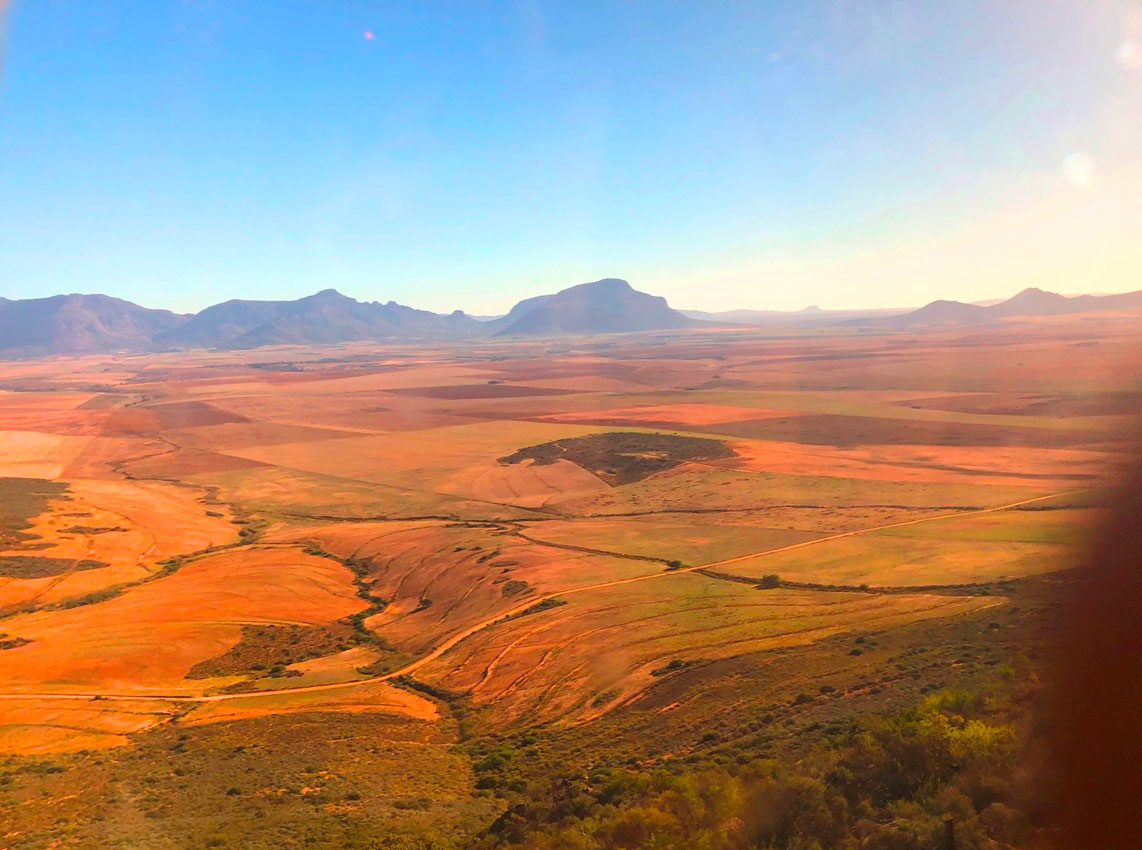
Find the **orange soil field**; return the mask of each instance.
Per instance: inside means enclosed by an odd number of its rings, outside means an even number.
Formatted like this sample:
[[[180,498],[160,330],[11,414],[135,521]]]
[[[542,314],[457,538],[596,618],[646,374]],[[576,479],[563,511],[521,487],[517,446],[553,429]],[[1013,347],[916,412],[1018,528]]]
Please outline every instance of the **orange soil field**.
[[[0,752],[24,755],[35,755],[129,745],[130,735],[169,722],[178,712],[174,703],[150,699],[104,701],[39,698],[0,699]]]
[[[1103,480],[1123,462],[1121,457],[1110,453],[1067,449],[1037,449],[1017,447],[890,445],[863,446],[859,448],[826,447],[776,441],[743,441],[733,443],[738,458],[710,463],[733,468],[809,476],[824,476],[890,481],[966,483],[1018,486],[1032,482],[1062,487],[1079,482]]]
[[[1074,567],[1085,531],[1100,522],[1099,500],[1133,450],[1138,323],[1062,320],[991,329],[918,334],[695,332],[560,342],[498,342],[429,346],[364,344],[0,362],[0,477],[60,482],[67,491],[41,503],[4,505],[1,558],[13,574],[39,557],[50,575],[0,580],[0,751],[34,754],[133,744],[178,714],[186,724],[227,723],[280,713],[373,711],[444,724],[442,704],[397,686],[408,678],[466,696],[498,723],[585,723],[658,688],[656,670],[676,659],[697,665],[741,655],[766,663],[770,653],[843,634],[974,617],[1006,605],[1000,581]],[[570,457],[500,463],[519,450],[576,437],[632,430],[722,441],[733,456],[679,464],[618,487]],[[244,627],[271,624],[356,630],[353,646],[288,664],[288,670],[186,678],[192,667],[239,646]],[[803,586],[758,591],[750,583],[771,574]],[[823,585],[863,585],[869,592],[844,592]]]
[[[626,408],[620,408],[549,415],[545,419],[563,422],[605,423],[620,422],[650,427],[675,424],[684,425],[705,425],[790,415],[789,411],[754,409],[712,404],[676,404]]]
[[[220,654],[237,642],[242,624],[271,623],[330,624],[365,607],[355,594],[349,572],[336,562],[304,554],[295,548],[270,549],[250,547],[207,555],[193,560],[171,576],[135,586],[108,601],[56,611],[48,610],[15,616],[5,621],[4,632],[30,641],[25,645],[0,653],[0,677],[9,693],[55,692],[128,693],[140,696],[199,693],[211,685],[211,680],[183,680],[192,665]]]
[[[203,703],[184,718],[183,723],[188,726],[231,721],[275,714],[308,713],[315,711],[341,713],[373,713],[393,714],[425,721],[435,721],[439,715],[437,707],[432,701],[403,689],[382,683],[366,683],[356,686],[322,691],[270,693],[249,695],[230,700]]]

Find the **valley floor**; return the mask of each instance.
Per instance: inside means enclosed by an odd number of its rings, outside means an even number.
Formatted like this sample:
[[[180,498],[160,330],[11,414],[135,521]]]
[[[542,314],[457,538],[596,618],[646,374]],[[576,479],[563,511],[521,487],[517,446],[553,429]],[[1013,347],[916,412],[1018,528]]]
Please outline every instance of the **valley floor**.
[[[1107,513],[1112,484],[1138,447],[1130,410],[1142,409],[1135,385],[1137,323],[1065,319],[987,330],[917,334],[690,332],[463,345],[366,345],[0,363],[0,789],[1,847],[456,847],[557,839],[535,796],[557,774],[572,782],[599,774],[807,758],[849,724],[912,709],[945,689],[1023,691],[1050,648],[1053,601]]]

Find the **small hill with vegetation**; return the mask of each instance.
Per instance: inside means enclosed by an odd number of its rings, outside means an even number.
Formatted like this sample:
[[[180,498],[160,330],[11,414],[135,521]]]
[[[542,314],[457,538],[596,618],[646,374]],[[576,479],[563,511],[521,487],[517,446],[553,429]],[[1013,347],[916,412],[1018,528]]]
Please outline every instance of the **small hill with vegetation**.
[[[561,460],[571,461],[614,486],[636,482],[691,461],[700,461],[734,457],[734,451],[719,440],[657,433],[627,432],[609,432],[574,438],[567,438],[520,449],[512,454],[498,459],[501,464],[516,464],[529,460],[539,465],[546,465]]]

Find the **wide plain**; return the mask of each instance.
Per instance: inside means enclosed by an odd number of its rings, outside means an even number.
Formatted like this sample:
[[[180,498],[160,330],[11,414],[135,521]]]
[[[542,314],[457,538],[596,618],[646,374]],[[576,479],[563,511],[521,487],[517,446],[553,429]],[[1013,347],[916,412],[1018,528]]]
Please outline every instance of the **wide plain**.
[[[1101,521],[1117,474],[1138,447],[1129,411],[1139,408],[1137,320],[1065,318],[982,329],[912,333],[702,331],[456,345],[360,345],[58,359],[0,363],[0,749],[5,755],[0,812],[12,824],[2,847],[352,846],[363,833],[477,835],[505,809],[513,789],[479,768],[478,754],[500,741],[526,742],[533,764],[594,764],[606,752],[637,760],[687,757],[768,710],[774,738],[790,742],[839,708],[861,714],[908,702],[921,679],[952,686],[996,664],[990,641],[1029,609],[1023,595],[1080,564],[1084,541]],[[947,639],[964,648],[955,658],[917,666],[915,648]],[[829,690],[790,709],[789,697],[825,682]],[[886,674],[877,647],[892,647],[896,674]],[[58,776],[89,776],[78,792]]]

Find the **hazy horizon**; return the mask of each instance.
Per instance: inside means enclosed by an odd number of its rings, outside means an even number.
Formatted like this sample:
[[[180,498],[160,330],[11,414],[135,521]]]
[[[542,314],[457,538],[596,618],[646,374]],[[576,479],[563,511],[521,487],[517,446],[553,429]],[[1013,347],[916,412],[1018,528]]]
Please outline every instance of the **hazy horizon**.
[[[686,310],[914,307],[939,298],[973,301],[1004,297],[1031,285],[1066,293],[1135,290],[1142,261],[1142,164],[1142,9],[1112,0],[934,5],[913,0],[874,10],[843,0],[749,6],[558,4],[524,1],[498,10],[431,5],[400,9],[353,1],[330,8],[301,3],[154,4],[113,0],[100,5],[8,3],[0,112],[0,295],[19,299],[86,290],[187,313],[229,298],[292,299],[331,287],[360,300],[387,300],[440,312],[502,313],[521,298],[616,274]]]
[[[91,291],[57,292],[15,298],[5,295],[0,297],[18,300],[76,295],[102,295],[129,301],[145,308],[165,310],[181,314],[195,314],[206,308],[231,300],[276,301],[296,300],[317,294],[325,289],[332,289],[357,301],[384,303],[394,300],[382,295],[359,295],[343,292],[336,287],[326,287],[286,298],[250,298],[238,292],[223,298],[184,309],[172,307],[158,300],[141,302],[109,292]],[[677,304],[668,299],[670,308],[685,312],[704,312],[714,314],[745,311],[794,313],[812,308],[828,311],[914,310],[930,302],[884,305],[847,307],[834,307],[824,304],[808,303],[798,307],[779,308],[759,307],[729,307],[709,308],[687,304]],[[506,314],[517,301],[498,312],[492,311],[487,312],[471,310],[459,303],[455,307],[431,311],[446,315],[457,309],[477,319],[498,318]],[[1031,287],[1024,287],[1019,290],[995,297],[976,299],[964,303],[990,304],[1004,301]],[[524,293],[519,300],[538,295],[548,294],[589,281],[579,281],[541,292]],[[1067,297],[1116,294],[1105,290],[1084,292],[1067,292],[1057,293]],[[661,294],[652,289],[628,280],[633,289],[653,295]],[[418,304],[397,301],[404,306],[425,310],[431,309]],[[943,297],[932,300],[958,300]]]

